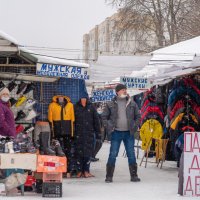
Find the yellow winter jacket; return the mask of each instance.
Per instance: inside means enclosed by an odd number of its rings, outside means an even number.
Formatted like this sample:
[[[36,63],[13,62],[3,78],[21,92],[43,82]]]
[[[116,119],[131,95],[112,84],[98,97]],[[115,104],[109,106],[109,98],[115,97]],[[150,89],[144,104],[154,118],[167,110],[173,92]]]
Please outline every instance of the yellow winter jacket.
[[[74,107],[70,100],[70,98],[66,96],[58,95],[53,97],[52,102],[49,106],[48,113],[48,119],[51,123],[54,129],[54,133],[55,131],[58,136],[58,134],[63,135],[67,134],[67,135],[71,134],[72,137],[74,134],[73,125],[75,120],[74,111]],[[64,108],[63,106],[63,113],[61,113],[62,108],[60,104],[58,104],[58,100],[57,100],[60,96],[64,97],[65,102],[66,104]]]
[[[154,119],[150,119],[146,121],[142,126],[140,130],[140,137],[142,141],[142,148],[143,150],[147,150],[148,146],[148,143],[150,148],[152,142],[151,140],[152,138],[157,139],[161,139],[163,135],[163,129],[159,121],[158,121]]]
[[[182,119],[185,114],[186,113],[181,113],[174,119],[172,119],[172,121],[171,126],[170,124],[171,129],[175,130],[177,125]],[[194,122],[198,124],[198,121],[194,115],[190,114],[191,117]]]

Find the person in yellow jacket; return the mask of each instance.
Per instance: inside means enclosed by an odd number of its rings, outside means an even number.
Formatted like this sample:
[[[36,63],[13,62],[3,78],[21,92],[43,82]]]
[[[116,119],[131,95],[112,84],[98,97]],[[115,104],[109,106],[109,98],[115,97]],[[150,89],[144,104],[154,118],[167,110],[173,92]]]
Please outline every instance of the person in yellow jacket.
[[[49,120],[52,131],[52,138],[53,138],[59,141],[62,148],[67,158],[67,176],[70,177],[71,175],[72,168],[73,164],[72,165],[73,156],[71,153],[71,151],[73,147],[74,125],[75,118],[74,113],[74,107],[70,100],[70,98],[66,96],[60,95],[58,95],[53,97],[52,102],[49,106],[48,113],[48,120]]]

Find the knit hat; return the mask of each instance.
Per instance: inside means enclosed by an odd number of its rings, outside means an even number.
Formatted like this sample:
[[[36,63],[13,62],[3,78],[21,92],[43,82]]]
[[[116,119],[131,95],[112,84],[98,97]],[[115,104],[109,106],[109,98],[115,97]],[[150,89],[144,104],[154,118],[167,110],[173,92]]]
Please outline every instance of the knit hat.
[[[127,87],[126,86],[122,84],[118,84],[115,88],[116,93],[123,89],[127,89]]]
[[[6,87],[1,90],[0,91],[0,96],[3,94],[8,94],[10,97],[10,92],[9,91]]]

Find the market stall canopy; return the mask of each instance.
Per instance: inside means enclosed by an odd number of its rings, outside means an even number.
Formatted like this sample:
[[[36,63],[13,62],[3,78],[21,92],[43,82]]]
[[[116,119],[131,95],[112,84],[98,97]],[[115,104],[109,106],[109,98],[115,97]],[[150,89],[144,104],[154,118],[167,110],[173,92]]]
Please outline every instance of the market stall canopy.
[[[160,85],[165,84],[178,77],[194,73],[200,69],[200,37],[195,37],[195,38],[175,44],[152,52],[152,57],[148,64],[141,71],[137,72],[132,72],[131,76],[134,76],[139,77],[144,75],[145,76],[149,78],[154,80],[154,85]]]
[[[91,78],[90,82],[110,82],[114,79],[121,76],[128,75],[134,70],[140,70],[146,65],[147,65],[151,57],[150,55],[136,55],[132,56],[99,56],[99,57],[96,63],[92,64],[91,64],[90,68],[91,74]]]
[[[17,46],[18,44],[16,40],[10,36],[5,33],[1,31],[0,32],[0,52],[4,53],[5,51],[8,54],[10,54],[14,52],[17,52],[18,50]]]
[[[28,49],[22,45],[21,45],[12,37],[2,31],[0,31],[0,50],[1,54],[8,56],[12,54],[17,54],[34,63],[42,63],[53,64],[64,65],[80,67],[85,68],[89,68],[89,65],[84,63],[76,62],[69,60],[61,58],[55,58],[51,56],[45,55],[41,55],[35,52]]]

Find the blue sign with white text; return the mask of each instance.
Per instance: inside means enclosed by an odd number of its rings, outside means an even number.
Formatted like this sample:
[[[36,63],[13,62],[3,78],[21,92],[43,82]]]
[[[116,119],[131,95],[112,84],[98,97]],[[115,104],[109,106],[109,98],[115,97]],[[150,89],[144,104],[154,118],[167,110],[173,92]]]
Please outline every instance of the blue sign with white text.
[[[93,103],[96,102],[102,102],[111,101],[116,95],[115,91],[112,89],[108,89],[104,90],[96,90],[92,92],[92,96],[91,98]]]
[[[87,69],[87,68],[78,67],[74,66],[63,65],[51,64],[41,63],[37,63],[37,69],[36,74],[42,76],[46,76],[63,77],[67,78],[82,79],[87,80],[89,79],[89,75]]]

